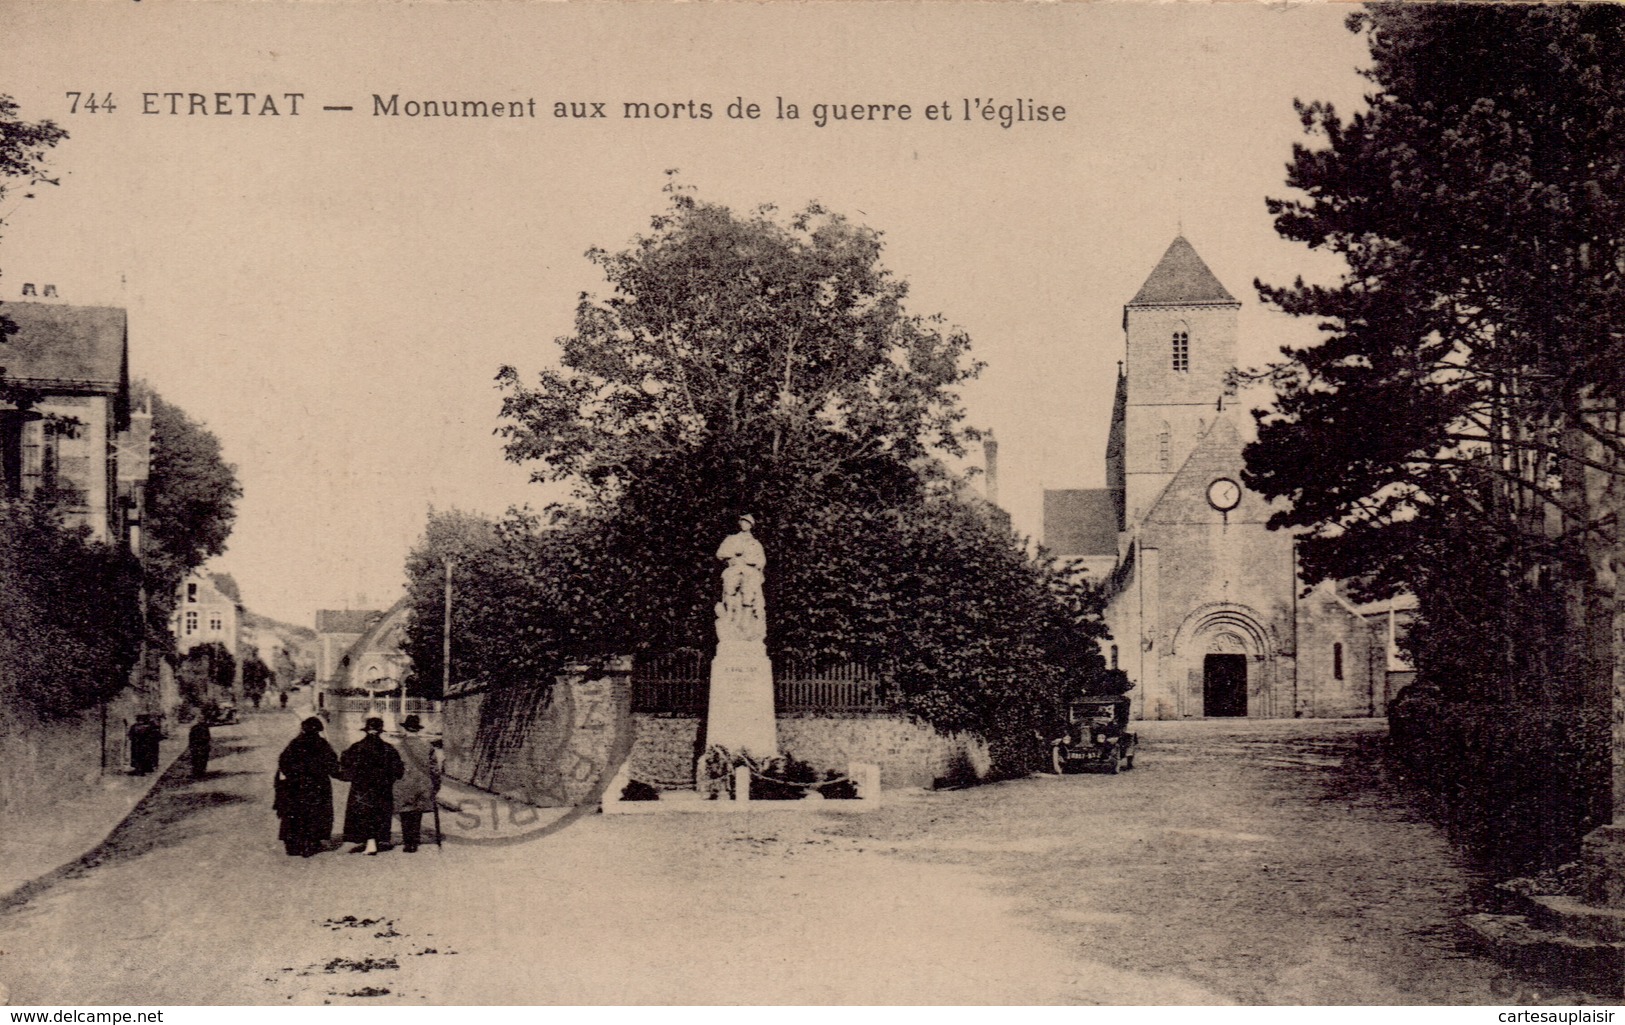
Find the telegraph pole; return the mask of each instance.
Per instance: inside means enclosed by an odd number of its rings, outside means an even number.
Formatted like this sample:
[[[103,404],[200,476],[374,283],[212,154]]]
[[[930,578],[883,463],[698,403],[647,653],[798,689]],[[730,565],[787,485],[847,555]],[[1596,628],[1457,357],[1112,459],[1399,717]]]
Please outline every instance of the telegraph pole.
[[[443,658],[443,676],[442,699],[449,693],[451,682],[451,637],[452,615],[452,581],[453,557],[447,556],[444,561],[445,572],[444,593]]]

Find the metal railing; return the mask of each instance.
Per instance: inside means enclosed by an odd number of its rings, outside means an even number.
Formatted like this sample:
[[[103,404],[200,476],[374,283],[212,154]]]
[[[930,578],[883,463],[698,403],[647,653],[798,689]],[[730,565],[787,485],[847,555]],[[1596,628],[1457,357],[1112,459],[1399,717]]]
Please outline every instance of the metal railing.
[[[884,682],[870,667],[854,664],[820,665],[811,660],[786,657],[773,664],[775,707],[780,711],[883,711],[891,707]],[[679,651],[642,658],[634,663],[632,678],[632,707],[634,712],[652,712],[698,714],[704,712],[709,692],[709,658],[701,652]]]

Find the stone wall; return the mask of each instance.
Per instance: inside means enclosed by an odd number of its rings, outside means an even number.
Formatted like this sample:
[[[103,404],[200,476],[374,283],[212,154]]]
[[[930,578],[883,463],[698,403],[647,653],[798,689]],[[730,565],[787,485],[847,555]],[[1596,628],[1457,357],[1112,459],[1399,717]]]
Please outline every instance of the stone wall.
[[[442,734],[442,748],[445,759],[445,771],[450,777],[466,782],[472,781],[475,775],[476,749],[482,710],[486,695],[482,692],[448,697],[444,702],[441,722]]]
[[[448,776],[539,807],[573,806],[587,799],[616,770],[621,755],[631,743],[630,666],[628,662],[590,679],[580,670],[559,676],[552,688],[512,688],[446,697],[441,718],[442,737]]]
[[[695,777],[699,716],[662,713],[633,713],[635,741],[629,763],[633,777],[657,785],[676,786],[692,782]]]
[[[1341,599],[1330,585],[1322,584],[1300,599],[1297,638],[1298,703],[1301,714],[1322,717],[1365,717],[1386,715],[1388,680],[1385,635],[1379,635],[1354,607]]]
[[[11,701],[0,701],[0,821],[5,821],[8,813],[19,814],[71,798],[76,790],[95,786],[104,769],[102,710],[93,708],[66,718],[41,721]],[[130,769],[126,732],[139,708],[138,699],[127,691],[111,701],[107,707],[105,773],[122,774]],[[161,757],[167,762],[185,741],[172,723],[167,727],[171,738],[161,745]]]
[[[932,787],[938,780],[986,777],[991,766],[985,741],[970,734],[940,734],[930,726],[901,716],[879,715],[781,714],[777,721],[780,750],[821,770],[845,771],[850,762],[878,763],[883,787]],[[693,778],[699,717],[640,713],[633,716],[637,736],[630,761],[634,777],[653,782],[676,784]]]

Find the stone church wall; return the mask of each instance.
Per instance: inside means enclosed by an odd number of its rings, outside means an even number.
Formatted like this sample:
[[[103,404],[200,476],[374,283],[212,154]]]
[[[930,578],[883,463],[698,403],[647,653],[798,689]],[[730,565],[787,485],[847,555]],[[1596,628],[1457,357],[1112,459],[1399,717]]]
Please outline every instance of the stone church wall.
[[[1328,585],[1316,588],[1299,603],[1298,664],[1300,669],[1299,700],[1301,715],[1319,717],[1362,717],[1383,715],[1386,711],[1386,644],[1378,644],[1370,624],[1353,609],[1343,604]]]
[[[1241,440],[1231,422],[1216,423],[1165,491],[1141,533],[1141,547],[1158,549],[1157,603],[1147,605],[1148,626],[1158,663],[1158,694],[1148,694],[1150,708],[1160,698],[1176,717],[1203,716],[1203,666],[1209,652],[1248,655],[1248,716],[1292,717],[1292,662],[1282,654],[1291,652],[1294,580],[1291,536],[1265,527],[1271,508],[1256,494],[1244,491],[1239,506],[1224,516],[1208,503],[1207,488],[1219,476],[1239,481]]]

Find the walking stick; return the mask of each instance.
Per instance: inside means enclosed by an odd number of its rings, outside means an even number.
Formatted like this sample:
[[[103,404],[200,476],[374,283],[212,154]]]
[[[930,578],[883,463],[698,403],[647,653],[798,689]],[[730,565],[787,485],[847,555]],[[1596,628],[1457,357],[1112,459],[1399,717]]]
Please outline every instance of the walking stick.
[[[432,804],[436,837],[436,844],[438,849],[443,851],[443,836],[441,828],[440,805],[438,798],[438,791],[432,797]]]

